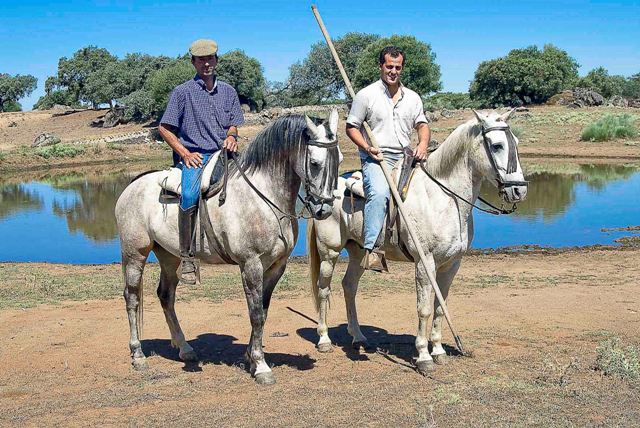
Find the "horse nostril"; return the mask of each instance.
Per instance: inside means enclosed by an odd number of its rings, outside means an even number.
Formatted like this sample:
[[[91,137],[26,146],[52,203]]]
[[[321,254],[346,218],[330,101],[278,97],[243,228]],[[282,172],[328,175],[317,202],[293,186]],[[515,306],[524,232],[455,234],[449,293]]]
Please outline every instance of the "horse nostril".
[[[516,197],[520,197],[520,189],[517,187],[514,188],[514,193]]]

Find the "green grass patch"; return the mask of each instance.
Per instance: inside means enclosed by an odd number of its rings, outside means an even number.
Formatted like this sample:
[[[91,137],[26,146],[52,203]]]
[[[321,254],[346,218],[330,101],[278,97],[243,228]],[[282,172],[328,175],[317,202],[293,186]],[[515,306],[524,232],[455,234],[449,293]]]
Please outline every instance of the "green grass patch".
[[[605,375],[618,377],[622,379],[636,382],[640,381],[640,347],[632,345],[624,347],[622,346],[618,337],[614,337],[605,341],[601,342],[597,348],[596,369],[602,371]]]
[[[85,153],[86,149],[82,146],[66,144],[56,144],[54,145],[48,146],[40,148],[35,151],[35,154],[45,159],[53,158],[57,158],[74,157]]]
[[[587,126],[582,133],[580,138],[584,141],[606,141],[618,138],[630,138],[638,135],[638,130],[634,125],[635,117],[629,114],[607,114],[598,121]]]
[[[515,125],[510,125],[510,128],[512,132],[519,140],[523,137],[524,133],[524,128],[518,125],[517,125],[513,124]]]

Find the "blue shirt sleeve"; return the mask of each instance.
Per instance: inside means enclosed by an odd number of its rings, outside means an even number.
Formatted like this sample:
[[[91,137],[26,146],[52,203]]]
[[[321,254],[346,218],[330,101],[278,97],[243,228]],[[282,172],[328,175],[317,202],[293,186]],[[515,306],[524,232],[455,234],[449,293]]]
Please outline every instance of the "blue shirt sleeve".
[[[230,114],[229,126],[238,126],[244,124],[244,118],[237,93],[234,89],[232,95],[233,100],[231,109]]]
[[[182,122],[185,106],[185,98],[183,93],[177,88],[172,91],[168,104],[160,122],[161,123],[170,125],[179,128]]]

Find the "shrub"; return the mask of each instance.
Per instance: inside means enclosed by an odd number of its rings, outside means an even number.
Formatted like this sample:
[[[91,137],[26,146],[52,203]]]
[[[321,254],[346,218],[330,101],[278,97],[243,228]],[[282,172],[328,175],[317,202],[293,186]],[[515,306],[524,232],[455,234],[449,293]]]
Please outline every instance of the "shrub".
[[[55,144],[55,145],[43,147],[36,150],[35,154],[46,159],[53,157],[61,158],[66,157],[74,157],[81,154],[84,154],[86,149],[81,146],[66,144]]]
[[[628,346],[623,349],[620,345],[620,339],[616,337],[600,343],[596,350],[597,354],[596,363],[596,368],[602,371],[605,375],[614,376],[627,380],[640,380],[640,349],[636,346]]]
[[[479,108],[479,104],[471,99],[468,93],[462,93],[444,92],[435,94],[425,99],[424,104],[425,110],[432,111],[444,109],[448,109],[452,110],[468,108]]]
[[[626,83],[626,79],[622,76],[613,75],[609,75],[607,70],[601,66],[588,72],[588,74],[578,80],[576,86],[579,87],[591,89],[601,94],[603,97],[608,98],[615,95],[622,95],[624,91]]]
[[[144,89],[139,89],[119,100],[119,103],[125,106],[123,118],[126,122],[132,121],[136,121],[138,122],[147,120],[152,118],[154,114],[154,100],[151,92]]]
[[[635,118],[629,114],[619,114],[617,115],[607,114],[598,121],[587,126],[583,131],[581,137],[582,141],[606,141],[617,138],[622,138],[635,137],[638,133],[638,132],[633,123]]]

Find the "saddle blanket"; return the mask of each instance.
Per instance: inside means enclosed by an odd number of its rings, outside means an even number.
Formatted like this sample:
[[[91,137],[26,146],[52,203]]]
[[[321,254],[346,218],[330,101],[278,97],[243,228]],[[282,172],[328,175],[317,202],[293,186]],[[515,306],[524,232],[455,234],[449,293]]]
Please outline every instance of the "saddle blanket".
[[[181,169],[174,167],[170,167],[170,168],[161,172],[158,177],[158,183],[161,188],[179,195],[181,194]],[[209,188],[212,174],[221,152],[222,151],[216,151],[210,158],[202,170],[202,174],[200,186],[202,193]]]

